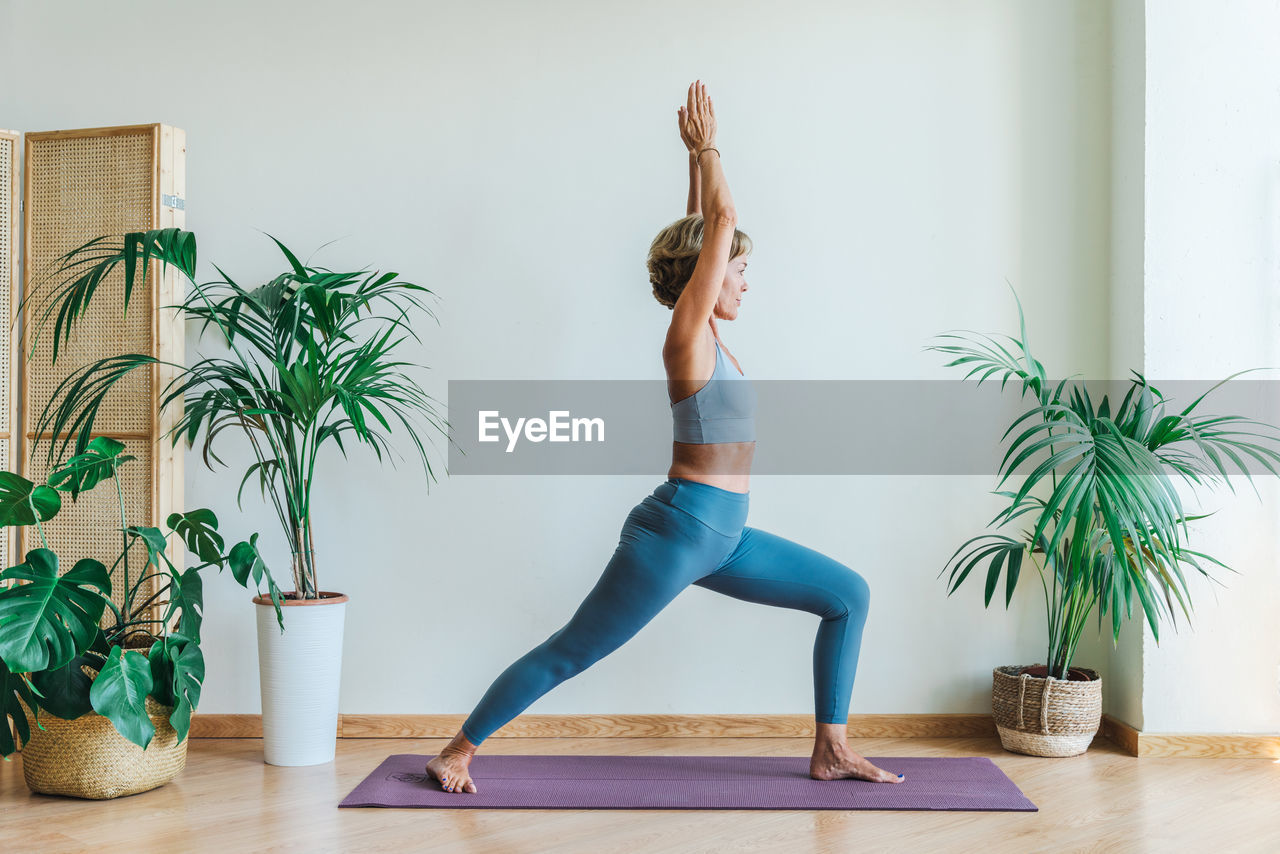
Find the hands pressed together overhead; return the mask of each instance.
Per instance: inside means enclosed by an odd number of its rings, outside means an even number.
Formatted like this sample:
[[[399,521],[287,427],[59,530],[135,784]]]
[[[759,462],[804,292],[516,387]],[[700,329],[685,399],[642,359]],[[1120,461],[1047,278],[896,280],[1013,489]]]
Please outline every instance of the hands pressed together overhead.
[[[691,84],[688,91],[687,105],[678,109],[678,120],[681,138],[691,154],[699,156],[705,149],[715,147],[716,123],[713,103],[706,91],[706,86],[699,80]]]

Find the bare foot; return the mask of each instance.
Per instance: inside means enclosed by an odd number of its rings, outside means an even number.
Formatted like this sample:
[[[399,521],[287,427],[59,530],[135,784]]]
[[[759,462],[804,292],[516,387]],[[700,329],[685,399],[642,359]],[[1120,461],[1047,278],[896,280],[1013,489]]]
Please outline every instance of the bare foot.
[[[816,750],[811,760],[810,769],[810,778],[826,781],[847,778],[851,778],[882,783],[900,783],[905,781],[903,776],[879,768],[849,748],[845,747]]]
[[[439,781],[444,790],[450,792],[464,792],[476,793],[477,789],[469,773],[469,766],[473,754],[445,747],[427,763],[426,769],[428,774]]]

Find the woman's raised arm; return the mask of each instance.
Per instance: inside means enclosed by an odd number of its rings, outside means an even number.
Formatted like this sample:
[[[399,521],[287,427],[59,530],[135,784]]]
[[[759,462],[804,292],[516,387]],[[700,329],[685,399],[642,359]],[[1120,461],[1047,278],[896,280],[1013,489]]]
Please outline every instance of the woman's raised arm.
[[[686,107],[678,107],[678,120],[680,135],[688,151],[689,163],[689,185],[686,215],[701,214],[701,177],[697,157],[696,144],[686,129]]]
[[[683,127],[693,145],[691,149],[701,173],[701,200],[708,225],[719,220],[736,219],[733,203],[719,161],[719,151],[715,148],[717,127],[712,99],[706,94],[706,85],[697,80],[689,88],[687,108]]]
[[[668,333],[668,345],[682,348],[695,346],[718,298],[729,260],[729,253],[737,222],[737,216],[715,145],[716,124],[712,102],[699,80],[690,86],[688,106],[684,126],[694,144],[695,160],[700,169],[704,224],[701,250],[691,277],[674,305],[672,323]]]

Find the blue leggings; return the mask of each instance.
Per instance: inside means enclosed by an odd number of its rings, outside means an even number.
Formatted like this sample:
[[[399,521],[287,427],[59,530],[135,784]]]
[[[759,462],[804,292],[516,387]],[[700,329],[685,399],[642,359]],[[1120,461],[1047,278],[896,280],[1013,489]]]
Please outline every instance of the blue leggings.
[[[746,526],[748,495],[681,478],[670,478],[632,509],[622,528],[618,547],[595,585],[566,624],[499,674],[462,726],[462,734],[476,746],[558,684],[579,673],[623,645],[691,583],[746,601],[807,611],[822,617],[813,652],[815,718],[821,723],[846,723],[869,600],[869,586],[861,575],[830,557],[781,537]]]

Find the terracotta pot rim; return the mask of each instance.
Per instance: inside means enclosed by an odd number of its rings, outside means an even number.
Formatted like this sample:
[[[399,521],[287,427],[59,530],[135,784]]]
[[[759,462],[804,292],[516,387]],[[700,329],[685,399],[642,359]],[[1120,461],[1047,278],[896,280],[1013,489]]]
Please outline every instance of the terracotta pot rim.
[[[321,598],[317,599],[295,599],[287,598],[289,594],[297,591],[283,591],[282,605],[287,607],[300,606],[328,605],[341,604],[349,601],[349,597],[345,594],[329,591],[319,591]],[[273,602],[269,596],[258,595],[253,597],[253,604],[273,606]]]

